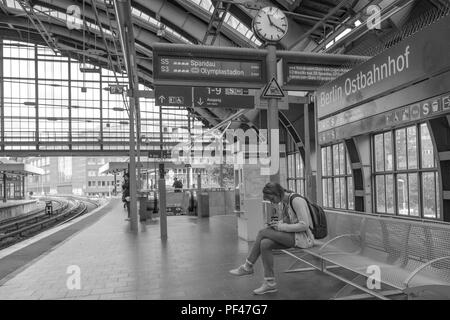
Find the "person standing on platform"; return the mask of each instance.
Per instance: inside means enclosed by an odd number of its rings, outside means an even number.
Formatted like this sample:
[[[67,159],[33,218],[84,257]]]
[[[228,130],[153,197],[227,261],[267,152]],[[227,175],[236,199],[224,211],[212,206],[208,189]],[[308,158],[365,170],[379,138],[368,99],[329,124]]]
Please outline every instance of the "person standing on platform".
[[[124,203],[124,207],[127,211],[127,219],[125,220],[129,220],[130,218],[130,203],[129,176],[128,172],[125,172],[123,177],[124,179],[123,183],[122,184],[122,200]]]
[[[291,205],[291,197],[295,194],[286,190],[278,183],[268,182],[263,189],[263,199],[269,201],[277,206],[280,213],[281,221],[274,220],[270,222],[266,228],[260,230],[244,264],[230,271],[231,275],[240,276],[253,274],[253,267],[259,256],[261,256],[264,269],[264,281],[261,287],[254,290],[254,294],[263,294],[277,291],[277,286],[275,280],[273,266],[274,265],[272,249],[285,249],[294,247],[307,248],[314,246],[314,236],[310,228],[312,225],[307,202],[301,197],[293,198]]]
[[[183,185],[181,181],[176,177],[174,178],[174,182],[172,186],[174,187],[174,192],[181,192],[183,187]]]

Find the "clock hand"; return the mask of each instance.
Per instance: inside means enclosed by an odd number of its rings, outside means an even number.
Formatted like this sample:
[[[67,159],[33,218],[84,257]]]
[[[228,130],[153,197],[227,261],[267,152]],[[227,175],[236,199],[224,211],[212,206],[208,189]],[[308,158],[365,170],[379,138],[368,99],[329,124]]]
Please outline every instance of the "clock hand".
[[[284,30],[276,24],[272,22],[271,17],[270,19],[271,15],[268,15],[268,19],[270,23],[271,26],[273,26],[279,30],[283,32],[285,32],[285,30]]]
[[[271,15],[268,14],[267,16],[270,24],[271,26],[275,26],[276,25],[272,22],[271,17]]]
[[[285,30],[278,26],[279,25],[274,24],[275,27],[284,33],[285,31]]]

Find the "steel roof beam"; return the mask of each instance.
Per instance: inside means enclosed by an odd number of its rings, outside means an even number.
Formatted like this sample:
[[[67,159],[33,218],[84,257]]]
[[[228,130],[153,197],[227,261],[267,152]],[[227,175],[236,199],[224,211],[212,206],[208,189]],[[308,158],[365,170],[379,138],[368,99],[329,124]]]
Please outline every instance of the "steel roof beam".
[[[136,40],[145,44],[156,42],[160,42],[160,39],[151,33],[149,32],[141,33],[141,29],[136,27],[135,30],[141,36]],[[47,28],[52,28],[52,25],[57,25],[62,27],[68,32],[72,35],[73,33],[77,31],[76,29],[71,30],[67,28],[67,25],[62,21],[52,17],[52,22],[44,22],[44,24],[50,26]],[[20,14],[23,12],[18,9],[9,8],[9,11],[13,14]],[[52,9],[62,12],[60,7],[58,10],[55,6],[52,6]],[[148,50],[143,50],[142,53],[148,56]],[[105,37],[110,41],[114,38],[107,36]],[[96,34],[100,33],[96,30],[94,30]],[[65,0],[61,0],[61,3],[64,3]],[[81,34],[83,30],[78,30]],[[89,33],[92,33],[92,29]],[[63,34],[60,31],[59,34]],[[14,24],[14,21],[11,22]],[[141,49],[141,47],[138,48]]]
[[[310,29],[306,32],[301,35],[295,42],[291,44],[288,48],[290,50],[294,48],[305,39],[310,35],[318,28],[321,26],[332,16],[343,6],[348,3],[349,0],[342,0],[339,4],[329,11],[327,15],[326,15]]]
[[[207,25],[204,21],[189,13],[179,7],[172,4],[165,0],[134,0],[133,2],[159,16],[173,23],[178,28],[187,32],[200,43],[203,38]],[[223,46],[235,46],[235,44],[230,40],[222,35],[219,35],[217,41],[218,45]]]
[[[81,32],[74,30],[70,30],[64,27],[58,26],[54,24],[51,25],[44,22],[49,32],[50,32],[57,36],[61,36],[72,41],[75,40],[81,43],[80,46],[81,47],[84,40],[87,40],[86,43],[95,46],[105,51],[105,54],[107,49],[104,47],[103,43],[95,43],[95,39],[94,37],[90,36],[83,38]],[[15,17],[7,15],[0,14],[0,20],[3,23],[10,23],[21,27],[28,28],[29,26],[26,17]],[[137,58],[138,63],[147,69],[152,71],[153,67],[152,63],[144,59]],[[59,49],[63,52],[71,52],[71,49]],[[79,52],[78,54],[88,55],[88,52]],[[75,51],[81,51],[77,48],[73,48],[75,55]]]
[[[239,32],[233,28],[224,21],[220,34],[224,35],[233,41],[237,45],[240,47],[257,47],[257,45],[244,35]],[[210,20],[212,13],[203,8],[196,5],[189,1],[185,0],[173,0],[176,2],[186,10],[190,13],[194,15],[199,18],[206,23],[206,29]]]
[[[366,14],[365,10],[371,5],[377,5],[383,0],[372,0],[358,10],[354,15],[354,16],[349,19],[346,24],[342,24],[335,29],[335,31],[328,35],[324,41],[320,44],[312,51],[317,52],[318,52],[324,48],[328,42],[326,41],[329,39],[333,39],[340,34],[347,28],[349,24],[354,26],[354,23]]]
[[[385,7],[381,9],[381,19],[380,23],[386,20],[391,16],[402,10],[416,0],[396,0]],[[369,31],[366,25],[363,23],[354,29],[339,41],[341,46],[345,46],[349,44],[347,43],[353,42],[361,37]],[[334,50],[336,49],[335,45],[327,50],[328,51]]]
[[[163,40],[156,36],[157,30],[156,26],[151,25],[146,23],[141,19],[134,17],[133,22],[133,27],[136,40],[137,40],[143,43],[164,42],[168,42],[167,40]],[[74,3],[68,0],[48,0],[42,1],[42,0],[37,3],[43,6],[47,6],[52,9],[65,14],[68,7]],[[102,12],[98,12],[99,22],[104,29],[110,29],[109,25],[116,29],[118,28],[117,21],[109,21],[107,15]],[[97,21],[93,7],[89,6],[86,9],[84,16],[86,20],[96,25],[96,21]],[[174,37],[169,37],[171,41],[180,41]],[[108,34],[106,37],[110,37]]]

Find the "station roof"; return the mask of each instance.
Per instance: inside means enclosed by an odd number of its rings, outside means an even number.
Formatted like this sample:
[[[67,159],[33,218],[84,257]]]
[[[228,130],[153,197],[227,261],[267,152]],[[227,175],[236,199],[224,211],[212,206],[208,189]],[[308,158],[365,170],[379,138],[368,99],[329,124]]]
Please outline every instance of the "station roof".
[[[279,49],[294,51],[322,53],[333,53],[370,56],[385,48],[385,43],[403,28],[407,23],[425,12],[434,8],[438,9],[448,5],[449,0],[243,0],[134,0],[126,1],[96,0],[27,0],[23,1],[9,0],[0,0],[0,33],[2,38],[47,45],[56,52],[90,64],[103,66],[121,74],[125,73],[125,61],[118,35],[124,27],[119,11],[115,11],[113,3],[120,5],[130,3],[138,76],[139,81],[153,89],[153,46],[157,43],[168,43],[217,46],[224,47],[259,48],[264,46],[255,36],[252,30],[252,21],[259,8],[269,5],[277,7],[287,14],[289,22],[289,31],[279,44]],[[214,108],[196,110],[188,108],[191,113],[206,124],[213,126],[219,123],[223,119],[233,114],[233,110]],[[374,12],[369,10],[370,6],[376,6],[380,9],[381,29],[370,29],[364,26]],[[239,121],[250,123],[255,120],[256,114],[248,111]],[[224,22],[218,26],[217,14],[224,16]],[[208,34],[216,35],[215,40],[209,40]]]
[[[43,169],[27,164],[18,162],[6,162],[0,161],[0,172],[8,174],[19,175],[42,175],[45,173]]]

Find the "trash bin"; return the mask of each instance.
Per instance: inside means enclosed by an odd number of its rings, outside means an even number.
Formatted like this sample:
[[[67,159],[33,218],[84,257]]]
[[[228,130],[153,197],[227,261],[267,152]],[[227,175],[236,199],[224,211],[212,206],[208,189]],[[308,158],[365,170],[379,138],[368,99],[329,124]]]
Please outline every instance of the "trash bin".
[[[46,214],[50,214],[49,215],[53,214],[53,212],[52,201],[46,201],[45,204],[46,204],[45,209]]]
[[[144,221],[152,218],[151,214],[152,212],[151,211],[147,209],[147,194],[143,193],[138,194],[139,211],[140,221]]]
[[[158,201],[157,194],[155,191],[151,191],[146,202],[147,208],[147,209],[150,213],[151,214],[157,214],[159,210],[158,207]]]
[[[197,196],[197,213],[198,217],[208,217],[210,216],[209,209],[209,194],[206,192],[200,192]]]
[[[196,216],[198,211],[197,193],[194,191],[192,191],[190,195],[189,205],[188,210],[189,208],[189,214],[195,216]]]

